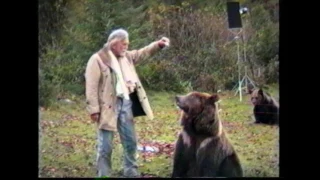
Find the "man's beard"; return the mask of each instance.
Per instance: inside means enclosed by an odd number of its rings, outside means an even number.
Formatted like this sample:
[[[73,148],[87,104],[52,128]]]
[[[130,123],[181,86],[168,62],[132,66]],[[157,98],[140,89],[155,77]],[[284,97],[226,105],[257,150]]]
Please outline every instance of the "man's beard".
[[[118,57],[124,57],[126,52],[126,51],[119,53]]]

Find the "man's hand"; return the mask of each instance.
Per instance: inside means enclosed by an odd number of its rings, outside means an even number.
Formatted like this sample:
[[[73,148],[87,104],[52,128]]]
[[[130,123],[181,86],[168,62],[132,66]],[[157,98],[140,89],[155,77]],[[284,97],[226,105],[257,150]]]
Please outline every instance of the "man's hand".
[[[94,122],[98,122],[100,117],[100,113],[95,113],[90,115],[92,121]]]
[[[127,88],[128,86],[129,92],[130,93],[134,92],[135,84],[130,81],[126,82],[126,84]]]
[[[158,44],[160,48],[169,47],[170,43],[170,40],[166,37],[162,37],[158,42]]]

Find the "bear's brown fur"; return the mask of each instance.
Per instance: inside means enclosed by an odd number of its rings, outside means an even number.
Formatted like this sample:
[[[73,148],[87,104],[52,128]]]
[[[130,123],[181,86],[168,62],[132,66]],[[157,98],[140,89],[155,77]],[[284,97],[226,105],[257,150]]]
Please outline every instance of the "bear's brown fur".
[[[279,104],[269,93],[265,92],[262,88],[258,88],[250,91],[249,92],[251,96],[251,101],[254,107],[253,109],[253,113],[255,118],[255,123],[261,123],[273,125],[279,125]]]
[[[183,128],[176,143],[174,155],[174,166],[173,168],[172,177],[243,177],[243,171],[237,154],[234,148],[227,138],[222,126],[218,113],[216,103],[219,99],[217,94],[209,95],[211,94],[197,92],[193,92],[183,96],[176,96],[176,101],[177,105],[182,111],[180,120]]]

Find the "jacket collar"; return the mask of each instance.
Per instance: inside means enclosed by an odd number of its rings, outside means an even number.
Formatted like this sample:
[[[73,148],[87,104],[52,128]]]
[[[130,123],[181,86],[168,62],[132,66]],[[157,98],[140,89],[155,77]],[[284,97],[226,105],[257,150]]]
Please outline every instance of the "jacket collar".
[[[107,51],[108,51],[105,47],[103,48],[98,51],[98,55],[99,55],[104,64],[110,67],[111,67],[111,63],[109,55]]]

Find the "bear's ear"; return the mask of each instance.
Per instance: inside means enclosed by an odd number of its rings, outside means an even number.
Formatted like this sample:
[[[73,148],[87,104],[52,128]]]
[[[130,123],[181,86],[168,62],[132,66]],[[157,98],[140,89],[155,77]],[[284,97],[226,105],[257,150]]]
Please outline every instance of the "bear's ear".
[[[217,102],[218,100],[219,102],[219,96],[216,94],[214,94],[210,96],[207,101],[208,103],[213,104]]]
[[[253,90],[254,89],[248,89],[248,94],[252,94]]]
[[[261,87],[258,91],[258,94],[263,95],[263,91]]]

